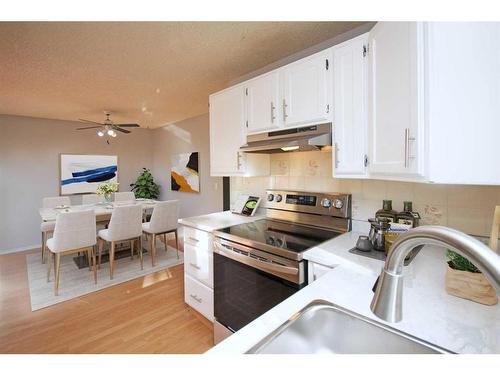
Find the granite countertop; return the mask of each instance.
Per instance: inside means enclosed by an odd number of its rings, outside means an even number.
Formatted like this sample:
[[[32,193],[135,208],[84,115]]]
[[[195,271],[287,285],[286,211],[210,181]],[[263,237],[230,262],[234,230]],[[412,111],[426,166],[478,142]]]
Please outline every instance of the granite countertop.
[[[229,211],[218,212],[205,215],[198,216],[180,219],[178,221],[179,224],[208,232],[210,232],[230,226],[252,222],[261,219],[265,218],[265,212],[259,210],[252,216],[245,216],[236,214]]]
[[[486,306],[448,295],[444,288],[444,277],[446,269],[445,249],[427,245],[419,253],[410,265],[405,268],[403,319],[400,323],[387,324],[395,328],[452,351],[462,353],[500,353],[500,305]],[[349,232],[324,243],[306,252],[303,258],[334,268],[322,277],[279,304],[213,348],[207,353],[244,353],[314,299],[323,299],[373,319],[383,322],[372,313],[369,307],[373,295],[372,288],[383,265],[382,261],[349,253],[349,249],[353,248],[360,233]]]

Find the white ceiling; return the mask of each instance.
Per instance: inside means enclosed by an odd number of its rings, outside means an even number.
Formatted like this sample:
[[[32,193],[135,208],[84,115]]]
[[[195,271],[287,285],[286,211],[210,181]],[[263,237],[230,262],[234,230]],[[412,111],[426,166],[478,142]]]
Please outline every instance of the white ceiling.
[[[225,87],[230,81],[285,57],[359,26],[362,22],[123,22],[60,22],[0,22],[0,114],[7,114],[68,120],[83,118],[99,121],[104,119],[103,111],[111,111],[116,122],[138,122],[141,126],[154,128],[207,112],[208,95]]]

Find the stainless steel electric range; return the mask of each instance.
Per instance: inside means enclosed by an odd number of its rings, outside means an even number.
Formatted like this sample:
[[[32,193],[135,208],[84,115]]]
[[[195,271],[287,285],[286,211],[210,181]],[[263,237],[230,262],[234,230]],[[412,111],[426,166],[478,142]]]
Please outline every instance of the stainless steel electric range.
[[[214,339],[217,343],[247,324],[307,285],[307,265],[303,257],[304,252],[351,229],[351,198],[350,194],[297,192],[273,190],[268,190],[265,204],[266,218],[250,223],[227,227],[214,232]]]

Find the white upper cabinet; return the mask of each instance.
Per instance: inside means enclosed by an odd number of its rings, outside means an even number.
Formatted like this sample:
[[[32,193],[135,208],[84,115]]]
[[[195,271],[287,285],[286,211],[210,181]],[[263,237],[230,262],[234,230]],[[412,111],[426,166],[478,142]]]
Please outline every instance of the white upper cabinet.
[[[428,103],[429,111],[429,180],[433,182],[455,184],[500,184],[500,23],[476,22],[452,22],[448,23],[428,23],[429,91]]]
[[[248,81],[245,85],[246,101],[246,108],[247,112],[246,123],[248,133],[255,133],[263,131],[272,130],[279,128],[281,123],[281,119],[279,115],[280,97],[279,72],[278,70],[272,72]]]
[[[333,173],[334,177],[354,178],[366,177],[367,133],[367,61],[368,33],[333,47],[333,69],[334,73],[333,88],[333,127],[334,139],[333,150],[334,154]]]
[[[369,171],[371,176],[378,178],[391,178],[420,180],[424,175],[424,154],[423,145],[424,141],[423,90],[423,32],[421,23],[409,22],[378,22],[369,33],[369,121],[368,125],[369,153]]]
[[[239,148],[246,143],[245,120],[245,88],[241,85],[239,85],[214,94],[210,95],[210,165],[212,176],[219,176],[242,175],[244,172],[242,159],[243,155],[239,152]]]
[[[331,117],[331,105],[330,100],[331,94],[331,49],[329,49],[300,60],[282,68],[283,92],[283,99],[280,107],[281,109],[284,126],[289,127],[294,127],[330,121]]]

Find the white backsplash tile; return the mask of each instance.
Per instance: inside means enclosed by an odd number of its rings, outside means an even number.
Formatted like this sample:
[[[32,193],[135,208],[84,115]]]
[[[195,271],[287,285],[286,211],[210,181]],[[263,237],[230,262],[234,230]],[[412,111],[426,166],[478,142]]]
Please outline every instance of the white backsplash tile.
[[[266,189],[301,190],[321,192],[339,192],[352,194],[353,204],[353,219],[364,221],[373,216],[377,210],[381,208],[383,199],[392,199],[394,210],[402,210],[404,200],[412,201],[414,210],[421,214],[423,224],[446,225],[471,234],[489,236],[493,212],[495,205],[500,205],[500,187],[490,186],[441,185],[425,183],[411,183],[376,180],[348,179],[331,178],[332,168],[331,152],[296,152],[271,155],[271,177],[231,177],[231,203],[236,199],[237,193],[254,194],[264,197]]]

